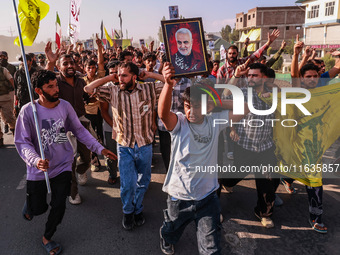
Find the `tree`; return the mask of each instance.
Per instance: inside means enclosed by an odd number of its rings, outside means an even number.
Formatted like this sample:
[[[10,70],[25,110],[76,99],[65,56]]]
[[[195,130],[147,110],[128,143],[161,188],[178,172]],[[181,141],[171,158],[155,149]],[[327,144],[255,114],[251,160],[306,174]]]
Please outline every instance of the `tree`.
[[[164,42],[163,38],[162,27],[160,26],[158,30],[158,39],[160,42]],[[165,16],[163,16],[162,21],[166,20]]]
[[[239,40],[239,35],[238,30],[237,32],[235,26],[234,28],[231,34],[230,33],[229,42],[233,42],[233,43]]]
[[[328,71],[335,65],[335,59],[333,58],[332,57],[330,53],[328,53],[321,59],[324,61],[325,65],[325,70]]]
[[[294,48],[295,42],[293,37],[287,44],[287,45],[284,50],[284,53],[288,54],[292,56],[294,53]]]
[[[226,27],[222,27],[220,34],[221,33],[222,40],[223,39],[229,42],[230,39],[230,35],[232,30],[230,26],[228,25],[224,26]]]

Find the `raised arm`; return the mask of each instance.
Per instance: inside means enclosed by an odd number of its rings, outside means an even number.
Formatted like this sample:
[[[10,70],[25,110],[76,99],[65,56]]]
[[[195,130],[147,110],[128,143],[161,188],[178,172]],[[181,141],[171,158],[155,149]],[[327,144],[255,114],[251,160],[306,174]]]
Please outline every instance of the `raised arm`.
[[[271,34],[267,33],[268,38],[267,42],[260,48],[248,57],[251,61],[250,64],[254,62],[256,60],[261,57],[265,50],[269,48],[270,45],[279,37],[280,33],[281,32],[277,29],[274,29]]]
[[[294,46],[294,51],[292,59],[291,68],[292,86],[295,87],[299,87],[301,86],[299,81],[298,80],[299,76],[298,57],[301,52],[303,48],[304,43],[300,41],[299,40],[299,35],[297,35],[296,40],[296,42]]]
[[[112,74],[114,75],[109,75],[104,77],[100,79],[98,79],[92,82],[84,87],[84,91],[88,93],[88,94],[92,94],[94,93],[94,89],[107,83],[111,81],[114,82],[119,82],[117,74]]]
[[[139,78],[141,78],[143,80],[150,78],[164,82],[165,82],[164,77],[164,76],[158,73],[150,72],[146,71],[142,71],[139,76]]]
[[[172,102],[172,94],[173,88],[176,84],[175,80],[171,79],[174,73],[174,69],[172,65],[168,62],[166,62],[165,64],[164,62],[163,74],[165,82],[164,86],[160,95],[158,103],[158,115],[159,117],[162,121],[165,127],[168,131],[172,131],[175,127],[177,123],[177,118],[176,114],[170,111]]]
[[[312,50],[313,51],[310,46],[307,46],[305,49],[305,51],[302,57],[302,59],[300,63],[299,64],[299,70],[305,65],[310,58],[312,54]]]
[[[57,59],[58,61],[59,55],[59,50],[58,48],[54,54],[51,47],[52,46],[52,42],[47,42],[46,46],[45,47],[45,54],[47,58],[47,63],[45,69],[52,71],[54,71],[54,67],[56,64]]]
[[[98,49],[98,72],[101,71],[105,71],[104,65],[103,48],[102,41],[98,38],[98,34],[96,34],[96,42]]]
[[[281,46],[279,50],[279,52],[278,50],[275,54],[266,64],[267,67],[270,67],[279,59],[283,52],[285,47],[286,47],[286,42],[283,40],[281,44]]]

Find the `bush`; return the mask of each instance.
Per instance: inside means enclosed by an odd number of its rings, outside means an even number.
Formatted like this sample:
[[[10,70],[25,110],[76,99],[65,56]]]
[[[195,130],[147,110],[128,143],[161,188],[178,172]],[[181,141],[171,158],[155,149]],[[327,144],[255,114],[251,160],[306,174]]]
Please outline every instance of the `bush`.
[[[333,58],[332,57],[330,53],[328,53],[321,59],[324,61],[325,65],[326,71],[329,71],[335,64],[335,59]]]

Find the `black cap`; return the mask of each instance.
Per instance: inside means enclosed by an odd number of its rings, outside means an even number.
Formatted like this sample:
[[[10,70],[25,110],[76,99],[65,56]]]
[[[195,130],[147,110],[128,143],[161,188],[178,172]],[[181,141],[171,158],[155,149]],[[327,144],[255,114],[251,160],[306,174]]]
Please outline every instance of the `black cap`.
[[[0,56],[3,56],[8,57],[8,55],[6,51],[0,51]]]
[[[31,56],[27,54],[26,55],[26,59],[27,61],[31,61]],[[21,55],[18,60],[21,61],[23,61],[23,59]]]

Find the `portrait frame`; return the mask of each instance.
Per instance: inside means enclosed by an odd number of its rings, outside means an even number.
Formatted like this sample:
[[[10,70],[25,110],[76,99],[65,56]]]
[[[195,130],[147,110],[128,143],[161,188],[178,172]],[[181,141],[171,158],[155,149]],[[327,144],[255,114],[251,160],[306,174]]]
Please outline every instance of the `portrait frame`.
[[[201,16],[197,18],[170,20],[161,21],[164,42],[166,55],[168,61],[174,66],[175,70],[175,78],[186,77],[190,77],[200,75],[208,75],[208,62],[206,44],[205,42],[203,25]],[[180,50],[178,47],[175,35],[177,30],[184,28],[190,30],[192,38],[190,54],[186,56],[181,54]]]

